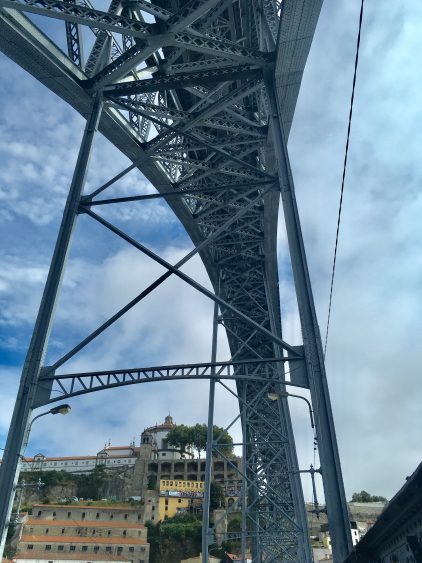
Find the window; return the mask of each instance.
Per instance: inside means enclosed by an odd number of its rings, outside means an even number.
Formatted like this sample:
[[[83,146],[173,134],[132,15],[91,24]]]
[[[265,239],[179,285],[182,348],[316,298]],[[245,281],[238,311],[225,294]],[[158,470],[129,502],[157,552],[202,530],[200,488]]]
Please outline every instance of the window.
[[[154,511],[155,510],[155,506],[153,505],[152,507],[152,511]]]
[[[92,535],[95,535],[96,531],[94,528],[92,531]]]
[[[45,534],[48,534],[49,533],[49,529],[48,528],[45,530]]]
[[[100,518],[100,514],[98,513],[96,513],[96,519],[99,519]]]
[[[51,545],[46,545],[45,548],[45,550],[49,551],[50,549],[51,551]]]
[[[37,515],[40,516],[41,516],[42,512],[41,510],[39,511],[38,511]]]
[[[117,553],[120,554],[122,553],[123,549],[123,547],[122,546],[118,546],[117,549]]]
[[[111,534],[111,530],[108,530],[108,534],[106,535],[110,536]]]
[[[129,552],[134,552],[134,547],[132,546],[130,547],[129,548]]]
[[[55,517],[56,516],[56,512],[53,512],[52,516]]]
[[[179,505],[182,501],[181,499],[178,499],[178,500]]]
[[[69,549],[71,550],[69,551],[75,551],[76,550],[76,546],[71,545]]]
[[[110,516],[110,520],[112,520],[114,516],[112,513]]]
[[[67,518],[70,518],[71,516],[71,512],[68,512],[67,514]]]
[[[87,551],[88,550],[88,546],[84,545],[83,547],[82,545],[82,551]]]
[[[168,511],[168,506],[165,506],[165,511]]]
[[[128,518],[128,514],[124,514],[124,519],[126,520]]]
[[[58,551],[64,551],[64,545],[58,545]]]
[[[98,553],[99,551],[99,546],[94,546],[93,551],[95,552],[93,553]]]
[[[82,519],[85,519],[86,514],[84,511],[82,514]]]
[[[63,535],[65,533],[65,529],[62,529],[61,532]]]
[[[127,534],[127,530],[124,530],[123,532],[123,536],[126,536]]]
[[[106,546],[106,552],[111,552],[111,547],[110,546]]]
[[[28,544],[27,547],[28,550],[33,550],[33,544]]]

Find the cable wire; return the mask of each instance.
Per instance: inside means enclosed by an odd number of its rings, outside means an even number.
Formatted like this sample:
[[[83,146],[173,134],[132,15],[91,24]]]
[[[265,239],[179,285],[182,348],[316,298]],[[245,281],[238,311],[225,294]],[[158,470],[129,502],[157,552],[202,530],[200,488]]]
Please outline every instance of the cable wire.
[[[329,328],[332,304],[333,288],[336,264],[338,245],[341,216],[342,209],[344,188],[348,154],[353,108],[355,89],[358,63],[361,33],[363,14],[364,0],[362,0],[359,19],[359,25],[357,41],[352,90],[351,97],[346,144],[343,168],[342,180],[338,216],[333,263],[331,281],[329,303],[325,341],[324,354],[326,354]]]

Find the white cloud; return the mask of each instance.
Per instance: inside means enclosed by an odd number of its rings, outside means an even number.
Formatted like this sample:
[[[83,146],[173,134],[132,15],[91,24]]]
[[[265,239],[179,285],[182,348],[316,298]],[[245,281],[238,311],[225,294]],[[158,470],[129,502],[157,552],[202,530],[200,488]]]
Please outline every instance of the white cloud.
[[[337,268],[327,359],[327,368],[347,492],[364,489],[391,497],[420,460],[419,438],[421,393],[419,381],[421,316],[421,259],[419,250],[421,202],[421,120],[419,59],[422,39],[418,27],[422,8],[416,3],[395,4],[385,1],[375,4],[366,3]],[[12,64],[0,58],[3,80],[0,89],[3,106],[1,126],[4,141],[0,146],[0,157],[5,164],[0,172],[0,198],[2,202],[4,265],[0,272],[3,324],[28,331],[33,320],[83,128],[83,120]],[[325,0],[313,48],[308,62],[289,145],[319,322],[324,335],[353,67],[359,4],[350,0],[342,3]],[[139,362],[194,361],[209,359],[212,305],[177,279],[171,279],[67,367],[74,369],[129,366]],[[91,453],[110,437],[113,442],[126,442],[146,425],[161,421],[169,409],[179,423],[204,419],[207,384],[186,382],[138,386],[74,399],[74,414],[51,422],[45,417],[34,430],[33,447],[49,453]],[[82,232],[72,253],[50,350],[51,357],[60,354],[138,292],[162,270],[134,251],[107,242],[95,243],[93,234],[81,219]],[[173,236],[173,218],[166,205],[142,205],[103,211],[110,220],[121,223],[159,246],[171,262],[177,260],[187,246],[178,231],[176,241],[165,241],[160,229]],[[297,344],[301,333],[286,258],[285,233],[280,232],[280,288],[286,340]],[[128,164],[101,136],[96,145],[86,189],[93,190]],[[291,401],[301,465],[307,465],[312,455],[306,409]],[[104,196],[148,193],[152,188],[136,171],[107,191]],[[4,430],[12,401],[2,376],[0,427]],[[235,402],[223,397],[218,406],[220,418],[229,417],[236,408]],[[206,275],[195,259],[189,270],[206,284]],[[12,331],[2,338],[6,349],[16,337]]]
[[[418,336],[421,330],[422,304],[419,293],[422,269],[418,242],[420,238],[421,169],[419,165],[420,127],[419,76],[415,70],[418,63],[415,55],[422,47],[421,38],[414,25],[420,16],[420,6],[407,4],[404,11],[399,5],[384,2],[365,6],[354,113],[351,136],[327,356],[327,368],[347,493],[366,488],[375,494],[391,496],[421,460],[416,430],[421,424],[419,406],[422,398],[418,370],[421,360]],[[352,2],[340,4],[326,0],[306,72],[290,140],[290,149],[300,211],[321,331],[324,337],[328,306],[329,289],[350,96],[359,5]]]

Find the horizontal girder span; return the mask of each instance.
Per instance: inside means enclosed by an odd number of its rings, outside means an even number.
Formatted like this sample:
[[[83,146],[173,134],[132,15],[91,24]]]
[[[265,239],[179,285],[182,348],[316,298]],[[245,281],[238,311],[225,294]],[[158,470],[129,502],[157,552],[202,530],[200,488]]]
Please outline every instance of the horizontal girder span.
[[[192,379],[202,380],[207,379],[255,382],[267,385],[269,390],[276,383],[306,389],[306,385],[280,379],[281,371],[278,366],[286,362],[301,361],[296,357],[288,357],[279,359],[249,360],[180,365],[167,365],[153,367],[65,374],[56,375],[50,366],[43,368],[43,374],[39,380],[39,392],[36,407],[84,394],[107,389],[142,383],[157,381]],[[54,392],[58,392],[59,396],[50,396]]]

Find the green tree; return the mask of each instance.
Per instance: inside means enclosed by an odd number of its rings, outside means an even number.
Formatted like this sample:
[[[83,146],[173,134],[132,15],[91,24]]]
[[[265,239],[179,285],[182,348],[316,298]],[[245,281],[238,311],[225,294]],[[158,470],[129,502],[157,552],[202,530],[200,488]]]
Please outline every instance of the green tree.
[[[196,450],[200,459],[202,451],[206,451],[207,439],[207,425],[198,423],[193,426],[177,425],[172,428],[167,435],[168,444],[177,448],[184,452],[190,447]],[[218,443],[218,450],[228,457],[233,454],[233,440],[229,433],[221,427],[213,425],[213,438],[214,442]],[[218,452],[214,451],[214,455]]]
[[[97,465],[92,472],[87,475],[79,475],[77,482],[77,496],[83,498],[90,498],[94,500],[99,500],[102,496],[101,491],[102,487],[105,482],[107,478],[105,468],[101,465]]]
[[[352,497],[351,502],[359,502],[363,503],[376,502],[387,502],[386,498],[382,496],[375,496],[371,495],[366,491],[363,490],[359,493],[353,493]]]
[[[194,448],[198,453],[198,457],[200,458],[201,451],[205,451],[207,446],[207,426],[204,424],[196,424],[191,428],[192,436],[192,444]]]
[[[213,437],[214,441],[218,443],[218,450],[222,452],[225,456],[229,457],[233,455],[233,440],[231,436],[225,429],[215,425],[213,427]]]
[[[168,432],[167,437],[168,444],[175,447],[179,449],[183,452],[186,452],[187,448],[192,447],[193,445],[193,435],[192,428],[182,424],[183,425],[176,425]]]
[[[219,484],[213,481],[210,486],[210,510],[214,510],[220,508],[224,508],[226,505],[224,491],[223,487]]]

